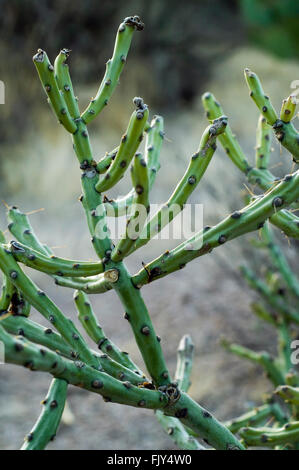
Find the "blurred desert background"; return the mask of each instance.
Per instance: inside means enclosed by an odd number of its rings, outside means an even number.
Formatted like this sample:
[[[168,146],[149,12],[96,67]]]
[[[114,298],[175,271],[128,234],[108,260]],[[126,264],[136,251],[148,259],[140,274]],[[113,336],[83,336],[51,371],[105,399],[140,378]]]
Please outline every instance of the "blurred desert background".
[[[167,199],[197,148],[207,122],[201,102],[201,93],[212,91],[222,104],[231,125],[250,161],[254,163],[255,133],[259,112],[249,97],[243,73],[246,66],[257,72],[276,109],[280,110],[281,100],[292,92],[291,82],[299,78],[298,60],[299,9],[297,0],[261,0],[133,1],[75,1],[1,0],[0,36],[1,78],[6,88],[6,103],[1,105],[0,148],[0,199],[25,211],[45,209],[31,216],[31,222],[42,241],[54,248],[56,255],[77,259],[95,259],[80,202],[80,173],[69,136],[57,122],[48,105],[31,59],[37,48],[45,48],[52,62],[60,49],[66,47],[72,50],[69,62],[74,87],[82,110],[96,91],[111,53],[118,24],[127,16],[137,13],[145,23],[145,31],[135,34],[127,62],[118,87],[109,105],[89,128],[96,159],[117,146],[133,109],[132,98],[141,95],[149,106],[151,114],[164,115],[166,136],[161,153],[161,167],[150,201],[160,203]],[[222,335],[253,348],[275,351],[275,334],[250,313],[250,303],[256,298],[239,275],[239,264],[246,263],[259,272],[265,271],[268,261],[261,252],[255,253],[250,240],[259,235],[253,234],[241,238],[189,264],[185,269],[143,288],[143,293],[157,332],[162,338],[162,344],[171,373],[175,371],[177,347],[182,334],[191,333],[195,348],[195,354],[190,395],[221,419],[228,419],[244,411],[252,404],[259,404],[260,397],[269,390],[269,385],[259,368],[233,357],[221,349],[218,341]],[[174,445],[149,411],[104,403],[100,397],[70,386],[68,404],[74,419],[63,421],[57,438],[48,449],[173,449]],[[7,365],[0,367],[0,449],[17,449],[37,418],[50,381],[47,375]],[[219,145],[206,174],[190,200],[204,204],[204,225],[214,224],[231,211],[242,207],[246,180],[221,149]],[[127,322],[123,320],[122,306],[112,291],[104,295],[92,296],[93,306],[106,333],[142,367],[142,363]],[[51,296],[68,317],[76,318],[71,290],[58,287],[44,275],[28,270],[37,284]],[[166,248],[155,240],[127,260],[130,271],[135,272]],[[293,166],[289,157],[274,141],[271,166],[277,177],[290,171]],[[285,238],[276,230],[276,234],[294,269],[298,274],[296,243]],[[120,195],[129,190],[129,179],[123,179],[117,188]],[[0,206],[0,228],[6,230],[5,204]],[[31,317],[45,325],[43,318],[35,311]]]

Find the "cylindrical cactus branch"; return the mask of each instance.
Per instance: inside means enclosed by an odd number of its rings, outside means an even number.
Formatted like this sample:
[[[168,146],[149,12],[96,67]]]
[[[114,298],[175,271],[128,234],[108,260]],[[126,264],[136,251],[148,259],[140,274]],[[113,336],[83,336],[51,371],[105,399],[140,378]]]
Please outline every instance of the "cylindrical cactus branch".
[[[68,383],[62,379],[53,379],[46,397],[42,402],[43,408],[42,412],[35,425],[30,432],[25,438],[25,442],[20,450],[43,450],[50,441],[54,440],[60,423],[66,400]]]
[[[290,385],[281,385],[275,390],[275,394],[282,398],[286,403],[289,403],[294,405],[299,406],[299,388],[288,386]]]
[[[73,133],[76,131],[77,127],[75,123],[71,117],[66,103],[64,97],[60,92],[56,79],[55,80],[54,68],[51,64],[47,55],[46,52],[41,49],[39,49],[33,57],[33,61],[35,65],[39,75],[42,84],[52,108],[57,117],[59,122],[63,125],[68,132]]]
[[[264,241],[268,248],[271,259],[273,263],[279,271],[287,286],[294,295],[299,299],[299,281],[296,276],[291,269],[289,264],[287,260],[279,246],[274,240],[274,236],[270,227],[268,223],[266,223],[261,231],[262,240]]]
[[[277,179],[268,169],[262,168],[253,168],[249,163],[237,140],[228,124],[223,134],[219,136],[219,140],[231,161],[247,176],[248,180],[251,184],[257,185],[263,190],[267,191],[272,188],[277,183]],[[290,212],[286,210],[277,213],[270,218],[271,223],[275,225],[285,232],[286,234],[295,238],[299,238],[299,222],[299,218]],[[224,112],[219,102],[217,101],[212,93],[205,93],[202,97],[203,105],[207,113],[208,120],[211,120],[221,116]],[[265,150],[269,149],[265,144]]]
[[[161,148],[164,137],[164,122],[162,116],[155,116],[152,120],[150,125],[146,126],[145,130],[146,134],[145,149],[145,160],[147,164],[149,183],[149,189],[151,189],[155,181],[157,173],[160,168],[160,164],[159,160]],[[128,209],[132,203],[134,195],[134,187],[127,195],[117,198],[116,200],[104,199],[104,205],[108,216],[115,217],[121,216],[126,214]]]
[[[273,428],[269,427],[255,428],[248,427],[240,430],[240,435],[243,439],[246,445],[254,446],[259,447],[269,447],[271,448],[280,445],[284,445],[290,447],[294,447],[299,439],[299,422],[291,422],[286,424],[281,428]]]
[[[83,121],[87,124],[91,122],[102,110],[107,104],[112,95],[117,84],[124,66],[131,43],[132,37],[135,30],[139,31],[144,29],[144,25],[138,16],[131,16],[124,19],[124,21],[119,26],[117,34],[112,58],[107,62],[105,74],[95,98],[92,99],[88,107],[82,114]]]
[[[207,227],[188,240],[184,242],[174,249],[165,253],[153,261],[148,264],[138,273],[132,279],[135,285],[140,287],[145,284],[162,277],[183,267],[192,260],[207,253],[226,242],[244,234],[261,228],[267,219],[280,210],[289,205],[299,197],[299,172],[295,172],[294,174],[285,176],[272,190],[267,192],[263,197],[259,197],[255,201],[239,211],[234,212],[219,223],[213,227]],[[296,313],[293,318],[298,318]]]
[[[149,202],[149,178],[147,164],[142,155],[143,154],[137,153],[134,158],[134,162],[131,168],[131,175],[134,192],[134,196],[129,211],[127,220],[125,233],[118,242],[111,254],[111,258],[114,262],[122,260],[128,253],[132,247],[136,239],[138,238],[147,218],[150,209]]]
[[[228,450],[244,448],[228,429],[221,424],[208,412],[197,404],[185,394],[173,397],[173,386],[163,391],[137,387],[127,382],[124,383],[79,361],[72,362],[51,351],[45,351],[41,354],[40,349],[22,337],[14,337],[8,334],[0,325],[0,340],[5,344],[5,362],[21,365],[33,370],[48,372],[57,378],[61,378],[73,385],[82,387],[90,391],[101,394],[105,401],[114,402],[131,406],[153,409],[163,409],[171,416],[177,417],[185,424],[199,434],[217,449]]]
[[[232,433],[236,433],[242,428],[248,426],[257,426],[261,424],[270,419],[273,415],[272,404],[264,404],[251,410],[245,413],[240,416],[229,421],[225,422],[225,424]]]
[[[261,112],[266,119],[269,125],[271,125],[278,140],[293,156],[295,162],[299,161],[299,143],[298,139],[299,135],[295,128],[290,120],[290,116],[294,115],[294,111],[292,100],[283,103],[282,115],[284,119],[279,119],[267,95],[265,94],[258,76],[253,72],[248,69],[245,69],[245,77],[250,91],[250,95]],[[285,115],[285,110],[291,111]]]
[[[266,119],[262,114],[258,121],[257,133],[256,152],[256,167],[263,170],[268,168],[270,159],[271,151],[271,145],[272,141],[271,136],[271,131],[270,133],[271,127],[267,123]]]
[[[192,156],[189,164],[183,176],[168,200],[150,219],[144,228],[134,245],[134,251],[145,245],[167,225],[171,222],[176,215],[184,208],[184,205],[203,177],[214,154],[216,149],[216,139],[224,132],[227,125],[227,116],[221,116],[213,121],[211,125],[206,128],[202,136],[197,152]]]
[[[74,119],[80,118],[80,113],[78,105],[77,99],[74,94],[73,88],[69,72],[69,68],[67,62],[68,57],[71,51],[67,49],[62,49],[59,54],[56,58],[54,64],[54,71],[56,80],[59,88],[65,100],[70,116]]]
[[[290,95],[288,98],[283,100],[280,114],[280,118],[283,122],[287,123],[291,121],[294,117],[296,109],[296,98],[294,95]]]
[[[242,266],[241,268],[241,272],[244,278],[252,288],[256,290],[267,302],[277,312],[281,314],[284,319],[299,324],[299,313],[293,308],[284,301],[278,293],[273,293],[266,283],[259,279],[257,277],[248,267]]]
[[[122,137],[118,150],[114,159],[105,174],[101,177],[96,185],[96,190],[100,193],[109,189],[117,183],[122,178],[128,167],[143,138],[143,132],[147,123],[148,115],[149,113],[147,105],[143,102],[142,98],[135,97],[134,102],[136,109],[131,116],[128,127],[125,133]]]
[[[50,257],[44,255],[18,242],[12,241],[10,244],[5,246],[11,251],[16,260],[27,266],[50,275],[78,277],[83,276],[94,276],[103,272],[104,270],[104,266],[102,262],[89,262],[69,260],[57,257],[53,255]]]
[[[113,360],[134,371],[142,377],[145,377],[143,373],[133,361],[132,361],[127,353],[122,351],[108,338],[106,336],[102,328],[99,324],[88,297],[81,291],[76,291],[74,294],[74,299],[78,312],[78,318],[88,335],[98,346],[101,351],[111,357]]]
[[[96,367],[98,366],[98,361],[90,351],[79,332],[71,321],[65,318],[65,317],[56,305],[49,299],[45,293],[39,290],[36,286],[25,274],[21,269],[15,260],[11,252],[0,245],[0,268],[16,287],[21,290],[26,300],[42,314],[58,331],[73,349],[73,351],[78,353],[78,357],[90,364]]]
[[[190,336],[191,335],[184,335],[181,340],[177,352],[177,365],[175,375],[175,380],[178,384],[179,388],[187,392],[191,384],[190,379],[191,372],[194,352],[194,345]]]
[[[269,353],[264,351],[260,352],[256,352],[248,348],[246,348],[238,344],[232,343],[226,340],[222,340],[222,346],[228,351],[238,356],[258,364],[262,366],[266,372],[268,377],[273,383],[276,386],[283,384],[285,380],[282,372]]]

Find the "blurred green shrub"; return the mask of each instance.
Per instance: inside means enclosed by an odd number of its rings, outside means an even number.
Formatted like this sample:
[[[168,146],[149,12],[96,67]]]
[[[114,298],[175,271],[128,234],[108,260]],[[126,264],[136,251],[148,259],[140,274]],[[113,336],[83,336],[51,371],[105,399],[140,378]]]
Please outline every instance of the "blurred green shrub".
[[[275,54],[284,58],[299,58],[299,52],[298,48],[299,32],[298,24],[299,18],[299,0],[240,0],[240,6],[242,14],[248,29],[249,39],[259,46]]]

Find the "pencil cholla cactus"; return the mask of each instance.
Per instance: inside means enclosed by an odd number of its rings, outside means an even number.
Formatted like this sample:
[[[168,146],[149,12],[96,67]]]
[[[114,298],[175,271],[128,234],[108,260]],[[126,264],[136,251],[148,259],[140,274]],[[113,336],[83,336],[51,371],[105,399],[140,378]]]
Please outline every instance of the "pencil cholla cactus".
[[[139,217],[139,207],[144,207],[147,216],[150,192],[160,167],[159,156],[164,136],[163,119],[160,115],[149,119],[149,110],[142,98],[134,98],[134,109],[127,127],[116,148],[108,152],[99,163],[94,160],[87,127],[106,107],[118,82],[126,60],[134,31],[143,29],[143,24],[137,15],[125,19],[119,26],[112,58],[107,62],[105,75],[96,95],[81,114],[72,86],[67,61],[70,50],[62,49],[52,66],[45,51],[39,49],[33,60],[50,105],[60,123],[71,136],[75,153],[82,171],[82,204],[98,261],[92,262],[69,260],[57,257],[48,246],[43,245],[35,234],[26,215],[14,206],[8,209],[8,227],[15,240],[7,244],[3,234],[0,246],[0,266],[4,279],[0,308],[0,340],[5,344],[5,358],[7,362],[46,372],[53,377],[42,413],[33,429],[25,439],[24,449],[43,449],[56,433],[64,406],[69,385],[79,386],[102,396],[105,401],[154,410],[158,421],[179,446],[186,449],[203,449],[207,446],[222,450],[244,449],[245,447],[232,432],[187,395],[192,358],[192,343],[190,337],[184,337],[179,346],[177,371],[173,379],[169,373],[160,343],[141,293],[142,286],[181,268],[192,260],[237,237],[260,228],[267,220],[298,239],[299,228],[298,219],[288,208],[299,198],[299,173],[295,172],[278,181],[266,168],[268,157],[258,158],[257,168],[252,168],[232,134],[227,118],[211,94],[204,95],[204,103],[211,121],[204,133],[187,169],[169,199],[153,217]],[[203,176],[216,149],[217,139],[224,145],[230,158],[251,181],[255,180],[267,192],[226,217],[215,226],[204,229],[172,250],[164,253],[131,276],[123,260],[162,230],[183,207]],[[88,295],[104,293],[112,289],[118,294],[147,370],[142,372],[128,356],[107,338],[99,324]],[[47,274],[59,285],[75,290],[74,297],[80,322],[87,335],[97,344],[100,352],[92,351],[75,325],[23,271],[22,264]],[[281,121],[276,118],[275,111],[265,104],[257,77],[247,73],[254,98],[268,122],[260,120],[258,135],[262,146],[269,147],[262,140],[272,126],[277,137],[291,152],[294,158],[298,157],[298,135],[290,122],[292,110],[283,121],[289,102],[284,103]],[[111,200],[102,192],[108,190],[120,180],[131,164],[132,188],[125,197]],[[107,217],[115,217],[127,213],[126,232],[114,246],[107,227]],[[29,319],[31,305],[49,321],[51,327],[46,329]],[[135,226],[138,218],[139,236],[129,237],[131,228]],[[145,136],[145,153],[143,157],[138,151],[139,145]]]

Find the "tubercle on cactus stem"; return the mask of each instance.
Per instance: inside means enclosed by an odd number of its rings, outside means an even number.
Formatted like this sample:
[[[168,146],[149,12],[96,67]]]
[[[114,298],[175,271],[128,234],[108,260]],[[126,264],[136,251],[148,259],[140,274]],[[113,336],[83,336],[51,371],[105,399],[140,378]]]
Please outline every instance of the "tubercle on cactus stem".
[[[278,140],[293,156],[295,162],[299,161],[299,135],[295,128],[289,119],[289,114],[293,115],[295,110],[293,107],[294,103],[288,102],[283,105],[282,110],[285,120],[279,119],[269,99],[265,94],[262,88],[261,82],[256,74],[248,69],[245,69],[245,76],[248,86],[251,91],[250,95],[261,112],[266,119],[269,125],[271,125]],[[291,111],[285,115],[285,110]]]
[[[147,107],[141,98],[134,98],[134,103],[137,109],[132,113],[127,130],[123,136],[116,155],[109,168],[105,174],[99,180],[95,187],[98,192],[100,193],[109,189],[117,183],[123,176],[140,144],[143,137],[143,132],[147,122],[149,112]]]
[[[20,450],[43,450],[50,441],[54,440],[64,409],[66,400],[68,383],[62,379],[53,379],[46,397],[42,402],[43,408],[42,412],[35,425],[30,432],[25,438],[25,442]]]
[[[11,252],[0,246],[0,266],[2,271],[11,281],[17,288],[21,290],[26,300],[42,314],[46,319],[52,323],[63,337],[78,354],[81,360],[85,360],[96,367],[98,366],[98,361],[92,354],[82,338],[80,334],[73,324],[67,319],[64,316],[57,306],[46,296],[44,292],[40,291],[35,285],[24,273],[14,259]]]
[[[135,243],[131,252],[145,245],[149,240],[163,229],[177,214],[183,207],[186,202],[201,180],[207,169],[216,149],[216,139],[224,132],[227,125],[227,116],[221,116],[213,121],[211,125],[206,128],[202,136],[197,152],[191,158],[190,162],[186,171],[168,200],[162,207],[148,222]]]
[[[92,99],[88,107],[82,114],[83,121],[87,124],[91,122],[102,110],[108,103],[117,84],[125,63],[130,46],[133,34],[135,30],[142,30],[144,26],[139,17],[137,16],[126,18],[120,25],[117,34],[112,58],[107,62],[105,74],[95,98]]]
[[[149,204],[149,176],[146,162],[143,158],[142,154],[136,152],[131,170],[131,177],[134,190],[134,195],[128,216],[126,226],[126,231],[113,250],[110,258],[114,261],[120,261],[128,254],[144,225],[148,215],[150,207]]]
[[[288,175],[282,180],[271,190],[261,197],[241,210],[230,215],[213,227],[199,232],[193,237],[179,245],[174,249],[162,255],[155,260],[149,263],[138,273],[132,279],[134,285],[141,286],[184,267],[184,265],[197,257],[208,253],[213,249],[232,239],[260,228],[268,218],[291,203],[298,198],[299,192],[298,182],[299,180],[299,173],[298,171],[291,175]]]
[[[55,77],[54,72],[54,68],[51,64],[45,51],[39,49],[37,53],[33,58],[33,61],[35,65],[37,70],[44,89],[47,95],[53,110],[57,117],[59,122],[63,125],[68,132],[73,133],[76,131],[76,124],[72,119],[65,101],[59,90]]]
[[[152,120],[150,125],[145,130],[146,134],[145,145],[145,162],[146,160],[149,176],[149,189],[151,189],[155,181],[158,172],[160,168],[159,158],[162,144],[164,139],[164,122],[162,116],[155,116]],[[132,189],[126,196],[118,198],[115,200],[104,199],[104,204],[106,211],[108,217],[118,217],[126,214],[127,210],[131,205],[134,197],[134,189]]]
[[[142,377],[145,377],[143,373],[136,364],[132,361],[128,355],[120,350],[111,340],[107,338],[101,326],[98,324],[97,319],[91,305],[89,298],[81,291],[76,291],[74,294],[74,299],[78,312],[78,319],[89,336],[98,346],[100,350],[110,356],[113,360],[134,371]]]
[[[93,276],[101,273],[105,270],[102,262],[86,262],[63,259],[53,255],[50,257],[44,255],[18,242],[13,241],[5,247],[11,251],[15,259],[27,266],[48,274],[60,276],[69,276],[73,277],[88,276]]]

